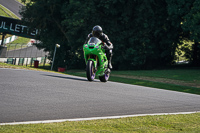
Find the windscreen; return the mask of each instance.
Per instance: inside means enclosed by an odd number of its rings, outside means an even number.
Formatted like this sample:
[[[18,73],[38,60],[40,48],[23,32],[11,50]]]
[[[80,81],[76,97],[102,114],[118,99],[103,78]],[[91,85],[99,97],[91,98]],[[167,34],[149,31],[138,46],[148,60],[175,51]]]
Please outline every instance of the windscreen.
[[[98,43],[101,43],[101,39],[100,41],[99,39],[95,37],[91,37],[88,42],[89,45],[94,45]]]

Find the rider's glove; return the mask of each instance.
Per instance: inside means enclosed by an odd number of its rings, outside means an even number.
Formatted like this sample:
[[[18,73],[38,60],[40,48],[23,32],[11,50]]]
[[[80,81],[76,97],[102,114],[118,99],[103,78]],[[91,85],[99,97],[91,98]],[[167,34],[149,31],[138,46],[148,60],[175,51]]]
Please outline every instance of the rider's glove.
[[[108,50],[109,49],[107,44],[105,42],[104,46],[102,46],[103,49]]]

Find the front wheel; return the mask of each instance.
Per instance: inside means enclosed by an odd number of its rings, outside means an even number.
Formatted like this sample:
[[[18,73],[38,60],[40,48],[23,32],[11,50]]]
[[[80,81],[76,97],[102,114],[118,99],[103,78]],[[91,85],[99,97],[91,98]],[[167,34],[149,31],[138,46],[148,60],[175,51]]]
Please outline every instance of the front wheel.
[[[87,62],[86,71],[87,75],[87,79],[90,81],[93,81],[95,77],[95,71],[94,62],[90,60]]]
[[[110,71],[107,71],[103,76],[99,76],[100,81],[103,82],[107,82],[110,76]]]

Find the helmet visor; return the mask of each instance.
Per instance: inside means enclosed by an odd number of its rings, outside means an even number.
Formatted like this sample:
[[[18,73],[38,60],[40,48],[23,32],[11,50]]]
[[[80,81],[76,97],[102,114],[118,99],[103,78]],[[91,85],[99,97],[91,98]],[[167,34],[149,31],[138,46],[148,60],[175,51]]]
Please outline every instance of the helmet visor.
[[[95,37],[99,38],[101,34],[99,31],[93,31],[92,33],[93,37]]]

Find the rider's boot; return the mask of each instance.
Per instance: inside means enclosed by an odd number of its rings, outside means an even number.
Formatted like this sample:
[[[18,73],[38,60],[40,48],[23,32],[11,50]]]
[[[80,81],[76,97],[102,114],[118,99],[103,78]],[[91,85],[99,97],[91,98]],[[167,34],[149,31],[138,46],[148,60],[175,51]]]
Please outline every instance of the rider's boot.
[[[110,60],[109,63],[109,68],[112,69],[112,65]]]

